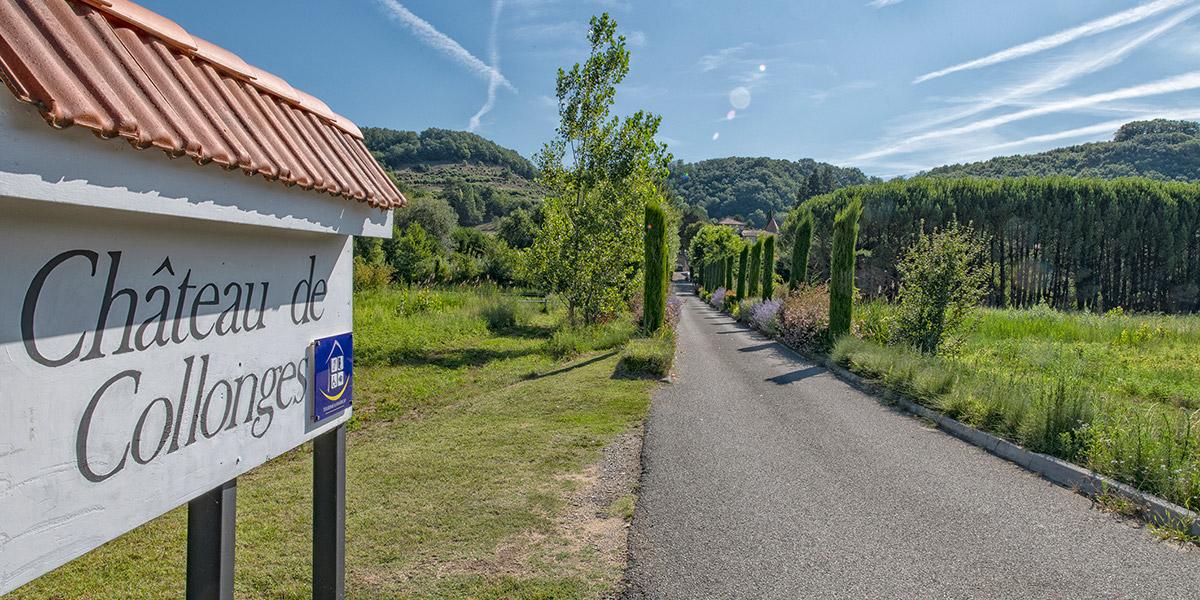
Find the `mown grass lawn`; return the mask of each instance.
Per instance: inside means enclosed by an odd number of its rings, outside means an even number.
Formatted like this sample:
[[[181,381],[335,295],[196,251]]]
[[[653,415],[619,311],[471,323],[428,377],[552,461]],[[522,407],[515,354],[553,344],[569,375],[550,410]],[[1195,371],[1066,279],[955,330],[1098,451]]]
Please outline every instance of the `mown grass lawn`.
[[[1066,313],[1042,307],[1028,310],[980,310],[978,324],[956,349],[941,356],[926,356],[904,347],[848,337],[839,341],[832,352],[835,361],[966,423],[1017,442],[1033,450],[1063,457],[1192,509],[1200,508],[1200,395],[1200,316],[1184,316]],[[862,307],[860,330],[887,337],[888,306],[873,304]]]
[[[428,292],[385,290],[356,296],[356,397],[347,458],[347,589],[349,597],[527,598],[597,597],[619,583],[622,556],[578,538],[564,523],[565,496],[580,484],[585,466],[596,461],[600,448],[639,423],[647,411],[652,380],[617,377],[617,350],[633,329],[622,321],[574,336],[579,356],[564,360],[552,337],[562,337],[560,312],[543,313],[531,306],[518,308],[518,324],[493,333],[481,313],[486,302],[510,302],[487,292],[467,290]],[[236,587],[239,598],[302,598],[310,596],[311,526],[311,450],[307,445],[239,478]],[[11,598],[181,598],[185,569],[186,509],[175,510],[13,593]]]

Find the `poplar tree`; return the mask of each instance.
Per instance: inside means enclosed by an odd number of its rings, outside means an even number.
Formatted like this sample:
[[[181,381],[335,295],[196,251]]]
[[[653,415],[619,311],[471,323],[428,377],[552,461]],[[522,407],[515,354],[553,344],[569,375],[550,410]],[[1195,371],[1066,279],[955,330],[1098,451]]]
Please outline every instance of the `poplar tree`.
[[[653,333],[661,327],[665,319],[665,299],[667,291],[667,262],[666,216],[662,205],[657,202],[650,202],[645,208],[645,215],[643,293],[643,327],[648,332]]]
[[[794,240],[791,255],[791,271],[790,289],[794,290],[807,283],[808,277],[809,255],[811,247],[813,228],[813,214],[809,211],[805,210],[796,226]]]
[[[768,300],[773,298],[774,284],[775,248],[775,236],[769,235],[763,239],[762,280],[763,298]]]
[[[747,289],[747,277],[749,250],[749,246],[743,245],[739,254],[736,297],[740,300],[745,297]]]
[[[750,262],[748,282],[747,297],[757,297],[759,294],[759,281],[761,273],[761,240],[757,240],[752,246],[750,252]]]
[[[725,269],[724,286],[727,291],[733,288],[734,259],[732,255],[725,257]]]
[[[836,339],[850,332],[852,320],[852,307],[855,288],[855,257],[860,217],[862,213],[861,199],[856,196],[838,214],[834,222],[832,237],[829,330],[832,338]]]
[[[629,72],[629,54],[624,36],[617,36],[617,24],[606,14],[591,19],[588,35],[590,51],[585,63],[557,71],[556,94],[560,122],[555,136],[538,155],[538,183],[548,191],[542,207],[543,224],[529,253],[529,270],[534,280],[544,289],[559,294],[566,300],[570,322],[595,323],[620,311],[631,296],[643,250],[639,247],[644,239],[636,218],[643,214],[646,203],[662,199],[670,156],[665,146],[654,140],[662,118],[642,111],[623,119],[611,114],[618,86]]]

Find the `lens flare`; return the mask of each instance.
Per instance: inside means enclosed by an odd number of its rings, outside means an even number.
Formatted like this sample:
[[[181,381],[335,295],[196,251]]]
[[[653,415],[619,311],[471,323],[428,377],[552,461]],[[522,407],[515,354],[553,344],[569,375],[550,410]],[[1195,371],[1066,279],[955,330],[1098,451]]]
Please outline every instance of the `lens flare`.
[[[759,64],[758,67],[759,72],[765,72],[766,68],[766,65],[764,64]]]
[[[733,120],[736,116],[736,110],[729,110],[726,115],[726,120]]]
[[[734,109],[741,110],[747,109],[751,102],[751,93],[747,88],[738,86],[729,93],[729,100]]]
[[[720,135],[720,133],[718,132],[714,132],[712,136],[712,140],[715,141],[716,141],[719,139]]]

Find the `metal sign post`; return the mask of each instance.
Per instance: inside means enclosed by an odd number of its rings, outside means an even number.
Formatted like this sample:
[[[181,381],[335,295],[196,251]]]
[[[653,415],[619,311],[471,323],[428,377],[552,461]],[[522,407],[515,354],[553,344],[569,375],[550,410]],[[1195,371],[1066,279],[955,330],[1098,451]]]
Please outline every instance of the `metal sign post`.
[[[187,600],[232,600],[234,596],[234,564],[236,508],[236,478],[188,503],[188,515],[186,594]]]
[[[313,600],[340,600],[344,598],[345,521],[346,430],[344,423],[314,440],[313,464]]]

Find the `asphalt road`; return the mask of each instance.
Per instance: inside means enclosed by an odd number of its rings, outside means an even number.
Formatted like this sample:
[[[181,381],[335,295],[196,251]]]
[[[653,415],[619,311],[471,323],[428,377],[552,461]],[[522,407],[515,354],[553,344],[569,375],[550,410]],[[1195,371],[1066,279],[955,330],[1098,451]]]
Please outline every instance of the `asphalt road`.
[[[631,529],[627,598],[1200,598],[1200,551],[1160,541],[1149,532],[1093,508],[1090,501],[881,404],[781,346],[749,332],[689,294],[676,290],[686,301],[679,327],[675,381],[655,395],[646,431],[640,497]]]

